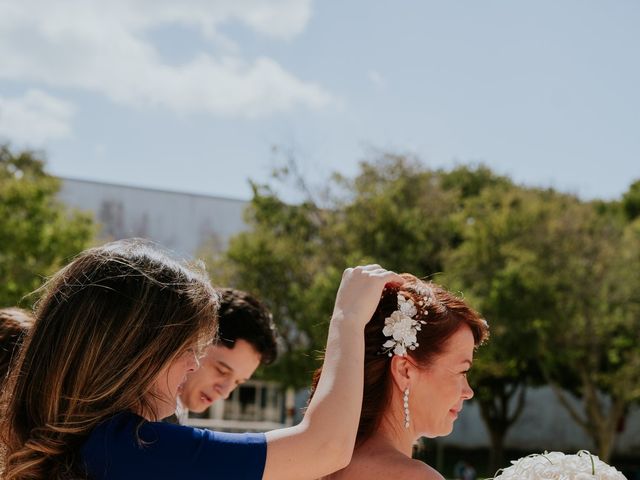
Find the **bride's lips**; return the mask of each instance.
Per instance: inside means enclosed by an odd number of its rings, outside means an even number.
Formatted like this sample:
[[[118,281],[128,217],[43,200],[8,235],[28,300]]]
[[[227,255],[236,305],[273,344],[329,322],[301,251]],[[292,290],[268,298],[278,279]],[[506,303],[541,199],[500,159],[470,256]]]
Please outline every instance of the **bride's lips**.
[[[450,409],[449,412],[456,418],[458,417],[460,410],[454,409]]]

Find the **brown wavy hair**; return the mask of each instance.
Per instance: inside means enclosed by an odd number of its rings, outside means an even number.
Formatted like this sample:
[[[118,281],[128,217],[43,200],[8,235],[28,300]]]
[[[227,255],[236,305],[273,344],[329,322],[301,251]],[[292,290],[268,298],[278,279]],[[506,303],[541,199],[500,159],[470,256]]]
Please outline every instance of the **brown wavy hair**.
[[[29,311],[14,307],[10,307],[0,309],[0,385],[4,382],[5,378],[9,371],[10,366],[18,351],[23,339],[26,334],[32,327],[34,320],[32,315]]]
[[[153,384],[161,370],[179,355],[195,344],[202,348],[215,335],[218,298],[204,272],[169,258],[151,244],[136,239],[115,242],[85,251],[51,278],[43,288],[43,295],[37,306],[35,326],[27,337],[2,396],[2,421],[0,433],[4,448],[0,453],[0,465],[4,465],[3,480],[86,478],[79,453],[84,441],[96,425],[121,411],[145,412],[155,419]]]
[[[421,280],[410,274],[401,274],[407,282],[400,286],[389,285],[383,290],[379,304],[369,323],[365,326],[365,347],[363,400],[356,442],[356,446],[360,445],[375,432],[390,401],[392,388],[391,359],[381,346],[390,338],[383,335],[384,320],[399,308],[397,297],[400,292],[404,298],[411,299],[418,308],[418,313],[414,318],[428,322],[417,333],[417,341],[419,345],[415,350],[408,350],[407,354],[413,362],[425,368],[432,364],[434,358],[443,353],[448,339],[465,324],[472,330],[476,347],[488,339],[488,326],[485,320],[460,298],[435,283]],[[321,373],[321,368],[314,372],[311,389],[313,395]]]

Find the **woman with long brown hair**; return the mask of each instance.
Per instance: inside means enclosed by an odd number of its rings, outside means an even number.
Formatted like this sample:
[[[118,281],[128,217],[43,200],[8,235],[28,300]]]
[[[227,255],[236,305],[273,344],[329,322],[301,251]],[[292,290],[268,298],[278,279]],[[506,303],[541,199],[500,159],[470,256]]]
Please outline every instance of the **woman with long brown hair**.
[[[403,283],[404,279],[375,265],[345,270],[338,292],[329,332],[325,370],[301,425],[262,434],[223,434],[159,422],[174,411],[178,389],[187,373],[197,368],[198,355],[216,327],[217,296],[204,273],[171,259],[150,245],[136,241],[121,241],[85,251],[49,280],[37,307],[35,324],[25,341],[2,396],[2,413],[0,462],[3,480],[92,478],[97,479],[156,478],[196,478],[293,479],[315,478],[343,467],[349,462],[354,445],[362,393],[363,327],[374,312],[382,288],[389,282]]]
[[[449,434],[464,402],[474,396],[465,376],[472,365],[474,349],[488,337],[488,327],[485,321],[461,299],[434,283],[423,281],[409,274],[403,274],[406,283],[386,286],[371,320],[365,328],[365,370],[363,396],[355,450],[349,466],[327,477],[333,480],[388,479],[444,480],[438,472],[426,464],[411,458],[413,444],[420,436],[435,437]],[[314,376],[312,391],[318,384],[322,368]]]

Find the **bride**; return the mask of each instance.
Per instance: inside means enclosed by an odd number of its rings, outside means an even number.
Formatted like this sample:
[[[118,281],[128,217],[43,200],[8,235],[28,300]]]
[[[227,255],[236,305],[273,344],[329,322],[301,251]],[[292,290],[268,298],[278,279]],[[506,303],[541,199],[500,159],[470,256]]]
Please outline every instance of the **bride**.
[[[442,476],[433,468],[422,462],[411,458],[413,444],[421,436],[432,437],[449,435],[465,401],[474,396],[466,376],[472,364],[474,349],[488,337],[488,324],[462,300],[434,283],[422,281],[411,275],[403,274],[406,281],[402,286],[387,286],[383,291],[379,304],[365,331],[365,359],[364,392],[355,450],[350,464],[345,468],[325,478],[333,480],[382,479],[395,478],[429,480],[443,480]],[[313,391],[320,374],[317,370],[312,387]]]

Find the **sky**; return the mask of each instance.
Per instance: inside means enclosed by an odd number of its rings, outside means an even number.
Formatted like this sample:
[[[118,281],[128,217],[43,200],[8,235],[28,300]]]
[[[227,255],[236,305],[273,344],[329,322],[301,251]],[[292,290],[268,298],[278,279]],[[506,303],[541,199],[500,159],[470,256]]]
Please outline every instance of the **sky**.
[[[304,176],[319,185],[334,171],[354,176],[360,161],[373,158],[379,152],[410,154],[433,169],[481,163],[526,185],[552,187],[588,198],[618,199],[640,174],[640,3],[635,0],[393,0],[134,0],[20,0],[0,0],[0,142],[9,142],[14,149],[30,148],[44,151],[51,173],[67,177],[244,199],[252,196],[248,178],[263,184],[286,156],[295,157]]]

